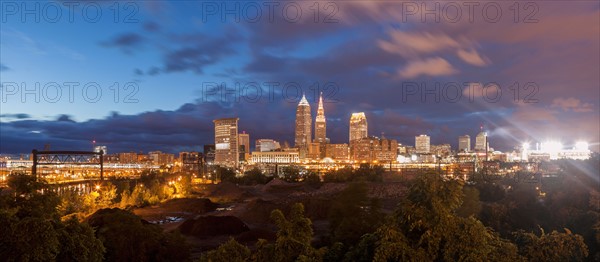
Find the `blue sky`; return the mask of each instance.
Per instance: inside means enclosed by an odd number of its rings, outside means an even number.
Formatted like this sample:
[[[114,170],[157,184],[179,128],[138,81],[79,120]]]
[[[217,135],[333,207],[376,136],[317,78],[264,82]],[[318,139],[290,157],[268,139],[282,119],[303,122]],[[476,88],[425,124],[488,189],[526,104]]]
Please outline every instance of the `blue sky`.
[[[49,142],[56,149],[85,149],[93,139],[117,151],[145,151],[157,149],[169,152],[196,150],[213,140],[212,120],[221,117],[240,117],[240,129],[249,132],[252,140],[263,138],[293,141],[294,109],[301,89],[315,106],[315,95],[319,90],[325,93],[328,136],[335,143],[347,142],[348,118],[352,112],[365,111],[371,134],[394,138],[405,144],[414,145],[414,136],[422,133],[432,135],[432,142],[456,144],[458,135],[475,135],[482,123],[497,143],[495,147],[506,151],[521,142],[557,138],[568,144],[580,139],[590,141],[596,151],[599,143],[600,51],[600,3],[593,1],[563,2],[534,2],[532,6],[519,6],[519,14],[512,13],[509,2],[501,2],[502,15],[493,21],[480,9],[490,2],[481,2],[470,22],[463,2],[455,2],[464,15],[452,22],[452,6],[442,1],[439,23],[430,15],[421,16],[421,9],[410,15],[402,10],[415,2],[384,1],[306,2],[278,2],[271,21],[268,15],[270,2],[154,1],[125,2],[118,1],[77,2],[72,22],[64,2],[5,2],[1,3],[0,52],[0,80],[2,84],[0,153],[28,152]],[[235,91],[236,83],[248,91],[248,97],[242,97]],[[483,98],[482,91],[495,91],[499,86],[502,92],[496,101],[494,92]],[[97,7],[102,13],[97,22],[90,22]],[[258,21],[253,21],[255,8],[262,10]],[[261,87],[261,95],[254,101],[256,84]],[[37,95],[24,95],[26,89],[38,91]],[[69,96],[69,82],[78,84]],[[226,89],[205,89],[223,83]],[[53,21],[55,10],[60,10],[62,16]],[[467,89],[464,83],[482,83],[483,88],[474,84]],[[302,10],[302,16],[295,19],[295,9]],[[424,89],[412,90],[415,83]],[[102,96],[96,96],[95,90],[101,90]],[[63,95],[56,96],[57,86]]]

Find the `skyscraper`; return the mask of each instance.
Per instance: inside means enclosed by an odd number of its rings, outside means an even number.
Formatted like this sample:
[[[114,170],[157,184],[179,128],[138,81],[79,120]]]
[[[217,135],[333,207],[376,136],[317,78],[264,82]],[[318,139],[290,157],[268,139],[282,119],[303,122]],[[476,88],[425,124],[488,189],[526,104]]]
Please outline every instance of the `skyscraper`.
[[[243,159],[244,161],[248,161],[250,156],[250,139],[249,134],[248,134],[244,131],[239,135],[238,140],[239,138],[240,154],[240,159]]]
[[[461,152],[469,152],[471,151],[470,142],[470,136],[468,135],[462,135],[464,136],[459,136],[459,144],[458,151]]]
[[[311,137],[312,127],[311,111],[310,106],[304,95],[303,96],[297,107],[296,113],[295,138],[295,147],[300,148],[300,156],[302,159],[305,155],[303,155],[303,150],[305,154],[308,147],[308,144],[312,141]]]
[[[482,131],[476,136],[475,147],[475,151],[484,152],[486,151],[487,145],[487,133]]]
[[[415,148],[417,153],[430,153],[430,137],[426,135],[420,135],[415,137]]]
[[[239,154],[238,131],[238,124],[239,118],[225,118],[219,119],[213,121],[215,125],[215,164],[220,165],[237,168],[239,161]]]
[[[354,113],[351,115],[349,129],[349,140],[351,144],[352,142],[353,141],[358,140],[362,138],[368,137],[368,129],[367,120],[365,115],[363,111],[359,113]]]
[[[319,99],[317,114],[315,122],[315,142],[320,143],[325,143],[326,141],[326,119],[324,113],[323,101],[322,92]]]

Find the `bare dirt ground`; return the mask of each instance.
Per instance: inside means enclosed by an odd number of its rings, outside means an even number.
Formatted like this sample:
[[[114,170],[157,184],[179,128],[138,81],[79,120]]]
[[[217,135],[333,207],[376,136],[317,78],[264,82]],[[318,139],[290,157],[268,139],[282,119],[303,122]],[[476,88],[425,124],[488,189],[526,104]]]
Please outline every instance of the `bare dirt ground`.
[[[271,210],[280,209],[286,214],[293,203],[300,202],[304,204],[306,216],[312,219],[315,239],[327,236],[329,224],[327,220],[330,205],[339,193],[347,187],[349,183],[327,183],[317,188],[301,183],[288,183],[279,179],[275,179],[265,185],[241,186],[226,182],[214,185],[199,185],[194,189],[196,197],[171,200],[156,206],[135,209],[134,213],[146,220],[160,225],[167,231],[180,230],[180,226],[185,220],[197,218],[201,216],[232,216],[238,218],[248,226],[249,230],[236,235],[219,234],[209,237],[197,237],[184,234],[192,249],[193,256],[197,257],[201,252],[215,248],[232,237],[244,244],[252,245],[260,238],[271,240],[275,238],[276,228],[270,219]],[[391,212],[407,189],[402,182],[392,181],[394,182],[368,182],[369,196],[381,200],[385,212]]]

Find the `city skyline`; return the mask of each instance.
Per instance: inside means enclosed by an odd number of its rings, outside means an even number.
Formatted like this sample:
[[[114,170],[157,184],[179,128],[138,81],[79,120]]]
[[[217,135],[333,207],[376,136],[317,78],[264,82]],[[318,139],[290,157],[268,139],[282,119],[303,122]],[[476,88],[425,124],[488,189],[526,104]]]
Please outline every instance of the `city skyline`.
[[[369,121],[369,131],[410,145],[418,134],[429,134],[432,144],[450,143],[456,149],[458,136],[467,134],[474,138],[483,122],[495,149],[508,150],[525,142],[560,140],[569,143],[588,141],[592,150],[599,151],[600,143],[598,59],[589,59],[600,56],[600,5],[596,2],[534,2],[540,11],[525,22],[526,12],[514,13],[509,3],[498,3],[504,14],[495,23],[477,12],[472,23],[465,16],[457,22],[449,22],[446,14],[440,14],[441,24],[431,15],[402,17],[399,6],[391,2],[335,2],[336,14],[325,22],[328,12],[321,5],[316,17],[310,6],[300,5],[306,13],[294,24],[277,11],[272,22],[265,16],[255,22],[240,11],[239,22],[232,14],[205,15],[201,3],[191,2],[179,5],[164,1],[134,2],[139,11],[126,21],[123,13],[115,23],[114,9],[125,11],[125,6],[98,5],[104,15],[92,23],[77,9],[71,23],[66,6],[55,2],[41,2],[40,9],[56,7],[64,13],[56,22],[40,12],[39,17],[6,14],[1,31],[0,72],[2,84],[0,154],[27,153],[48,143],[55,149],[90,149],[93,140],[115,152],[160,150],[164,152],[199,151],[202,145],[212,143],[212,119],[239,116],[241,129],[252,130],[253,138],[268,138],[294,143],[293,111],[304,93],[311,104],[317,102],[322,91],[327,117],[327,135],[334,144],[348,141],[348,115],[363,111]],[[25,2],[26,8],[33,10],[32,2]]]

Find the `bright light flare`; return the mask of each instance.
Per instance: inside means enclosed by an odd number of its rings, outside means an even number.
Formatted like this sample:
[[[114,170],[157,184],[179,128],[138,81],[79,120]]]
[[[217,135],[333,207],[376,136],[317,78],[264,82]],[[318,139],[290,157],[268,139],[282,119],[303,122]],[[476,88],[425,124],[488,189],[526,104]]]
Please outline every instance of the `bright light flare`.
[[[529,150],[530,146],[530,144],[526,142],[522,144],[522,149],[525,150]]]
[[[561,142],[557,141],[548,141],[541,144],[541,149],[543,152],[552,153],[557,153],[563,149],[563,146]]]
[[[587,151],[589,150],[589,146],[588,142],[582,141],[577,141],[575,145],[575,149],[579,151]]]

